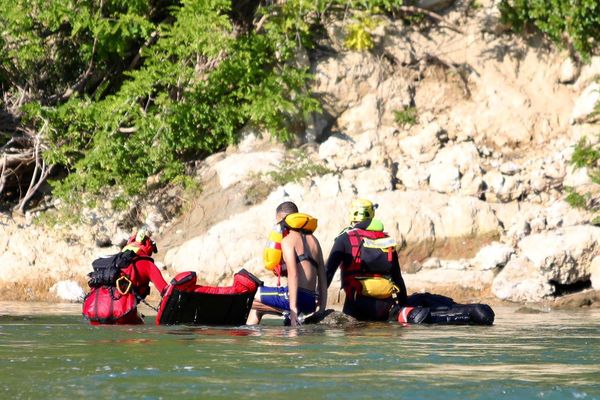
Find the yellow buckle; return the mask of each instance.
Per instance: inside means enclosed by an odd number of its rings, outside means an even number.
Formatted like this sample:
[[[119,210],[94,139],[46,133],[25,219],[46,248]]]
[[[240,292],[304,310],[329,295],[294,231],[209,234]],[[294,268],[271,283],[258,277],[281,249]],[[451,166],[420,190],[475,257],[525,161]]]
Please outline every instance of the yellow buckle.
[[[119,293],[123,295],[126,295],[130,290],[132,286],[132,284],[131,280],[127,277],[123,275],[124,276],[122,276],[116,280],[116,287]],[[121,290],[121,281],[123,281],[127,283],[125,290]]]

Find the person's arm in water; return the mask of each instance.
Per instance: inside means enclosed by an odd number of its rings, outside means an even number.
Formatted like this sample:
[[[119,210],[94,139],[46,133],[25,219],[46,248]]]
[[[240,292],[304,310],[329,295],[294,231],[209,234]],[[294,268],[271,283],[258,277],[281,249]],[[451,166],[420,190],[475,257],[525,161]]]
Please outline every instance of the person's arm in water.
[[[283,239],[281,244],[283,260],[286,264],[288,277],[287,276],[288,284],[288,288],[290,311],[290,316],[291,326],[295,326],[299,325],[298,316],[297,300],[298,286],[298,276],[295,247],[292,239],[293,235],[291,234]]]
[[[323,256],[322,250],[318,241],[317,240],[318,252],[318,256],[317,260],[318,266],[318,278],[317,282],[318,286],[319,301],[317,311],[320,312],[326,310],[327,300],[327,293],[328,283],[326,271]]]
[[[348,235],[343,235],[336,238],[333,246],[331,250],[325,267],[326,271],[326,277],[327,287],[329,287],[338,268],[343,262],[346,255],[346,249],[344,237]]]

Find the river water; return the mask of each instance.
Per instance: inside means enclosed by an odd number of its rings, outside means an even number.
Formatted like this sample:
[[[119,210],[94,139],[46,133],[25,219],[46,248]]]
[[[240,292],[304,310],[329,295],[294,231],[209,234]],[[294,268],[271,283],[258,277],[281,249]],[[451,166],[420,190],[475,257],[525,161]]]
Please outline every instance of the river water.
[[[600,399],[600,310],[555,311],[537,312],[514,308],[496,308],[496,323],[491,327],[400,326],[396,324],[378,323],[352,328],[307,326],[296,329],[282,327],[277,320],[267,320],[265,326],[233,328],[142,326],[118,327],[114,326],[94,327],[87,325],[80,316],[80,305],[47,305],[0,303],[0,399],[29,399],[38,398],[73,399],[86,397],[155,399],[244,398],[274,399],[289,396],[293,398],[355,399],[372,398],[421,399]]]

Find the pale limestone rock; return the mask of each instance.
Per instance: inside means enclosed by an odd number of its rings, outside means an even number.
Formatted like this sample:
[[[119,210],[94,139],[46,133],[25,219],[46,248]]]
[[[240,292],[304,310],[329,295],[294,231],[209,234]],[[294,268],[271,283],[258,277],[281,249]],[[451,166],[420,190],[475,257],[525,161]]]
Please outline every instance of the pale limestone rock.
[[[304,200],[304,196],[307,188],[303,185],[299,183],[288,183],[287,185],[281,186],[271,193],[267,198],[266,202],[277,205],[284,201],[291,201],[300,202]]]
[[[461,176],[460,181],[460,188],[459,192],[461,195],[470,196],[480,197],[484,187],[483,178],[478,168],[469,170]]]
[[[332,160],[336,158],[338,154],[343,153],[351,148],[353,141],[349,136],[338,134],[333,134],[325,141],[319,146],[318,154],[320,159],[327,160]]]
[[[575,188],[591,184],[592,182],[590,177],[588,174],[588,170],[586,167],[580,168],[576,168],[570,164],[566,170],[566,175],[563,182],[563,185]]]
[[[600,101],[600,83],[594,82],[587,86],[577,99],[571,114],[571,123],[574,124],[589,122],[594,119],[591,116]]]
[[[503,163],[500,167],[500,171],[502,174],[511,176],[516,174],[521,171],[521,167],[515,163],[510,161]]]
[[[472,268],[471,263],[467,260],[461,259],[459,260],[440,260],[440,268],[443,270],[449,270],[466,271]]]
[[[496,194],[502,191],[505,181],[505,177],[498,171],[493,170],[486,173],[483,177],[483,179],[487,187],[489,192]]]
[[[551,280],[561,284],[571,284],[586,279],[589,275],[589,266],[592,259],[600,253],[600,248],[597,244],[600,240],[600,227],[582,225],[569,227],[556,231],[530,235],[519,242],[519,251],[520,257],[526,258],[539,272],[547,281]]]
[[[543,231],[547,228],[547,223],[546,219],[544,215],[539,215],[529,220],[529,224],[533,233],[539,233]]]
[[[334,174],[328,174],[321,176],[312,178],[311,186],[318,191],[320,197],[326,198],[330,198],[335,197],[342,194],[343,190],[341,185],[341,181],[339,176]]]
[[[487,246],[482,248],[477,254],[473,260],[473,265],[480,270],[493,270],[505,266],[513,253],[514,255],[515,249],[511,246],[498,242],[494,242]]]
[[[264,151],[266,152],[244,153],[233,154],[216,163],[214,167],[217,173],[221,187],[224,189],[243,181],[252,174],[258,174],[277,169],[283,158],[282,152],[278,151]]]
[[[324,93],[324,106],[335,117],[339,116],[346,110],[354,105],[358,104],[365,95],[375,92],[385,74],[379,61],[374,56],[367,52],[346,52],[327,58],[316,64],[315,69],[313,91],[317,94]]]
[[[239,140],[235,145],[230,145],[226,150],[226,154],[245,153],[254,153],[265,149],[265,147],[272,147],[277,145],[272,143],[269,135],[267,132],[263,132],[259,129],[251,124],[247,124],[238,132]]]
[[[429,169],[430,173],[429,183],[431,188],[437,191],[447,193],[457,192],[462,186],[463,194],[471,195],[475,195],[479,192],[482,182],[480,178],[480,157],[476,146],[471,142],[464,142],[451,146],[445,147],[439,150]],[[460,179],[463,177],[464,181]]]
[[[497,171],[491,170],[482,177],[487,187],[486,196],[487,200],[492,201],[509,202],[518,199],[525,191],[525,187],[519,176],[510,176],[504,175]]]
[[[427,181],[429,176],[428,171],[418,165],[410,165],[403,162],[399,162],[397,166],[397,170],[396,177],[407,189],[412,190],[418,190],[427,185]]]
[[[557,180],[565,178],[566,170],[564,162],[554,161],[544,165],[544,175],[549,178]]]
[[[393,58],[396,63],[403,66],[410,65],[416,61],[414,52],[412,51],[410,43],[407,42],[403,36],[399,35],[386,35],[383,39],[383,46],[386,50]]]
[[[434,190],[443,193],[452,193],[457,191],[460,187],[460,170],[455,166],[450,166],[442,164],[433,164],[430,168],[429,186]]]
[[[337,121],[338,125],[342,131],[352,136],[356,135],[368,130],[374,130],[378,128],[380,119],[380,106],[377,97],[373,94],[366,94],[356,106],[349,108],[341,114]]]
[[[554,202],[548,207],[544,211],[546,223],[546,227],[549,229],[553,229],[583,224],[589,220],[585,212],[579,210],[571,206],[563,200],[559,200]]]
[[[528,259],[519,257],[511,260],[508,263],[497,275],[493,280],[492,287],[492,293],[500,299],[516,302],[532,302],[539,301],[553,294],[555,289],[540,272]]]
[[[43,227],[34,225],[22,226],[15,224],[0,228],[0,283],[6,285],[17,282],[30,282],[32,275],[43,282],[53,283],[61,280],[70,279],[76,276],[82,276],[91,271],[91,261],[96,258],[93,254],[96,250],[94,235],[90,235],[89,228],[79,228],[70,230],[68,238],[57,235],[55,230],[50,231]],[[113,251],[110,249],[103,249],[103,251]]]
[[[587,62],[581,66],[581,72],[575,86],[575,88],[580,90],[585,87],[590,83],[595,81],[600,75],[600,56],[597,55],[590,58],[589,62]]]
[[[421,163],[432,161],[441,145],[440,136],[443,132],[443,129],[436,123],[431,123],[424,128],[415,135],[407,137],[399,142],[399,146],[403,153],[409,155],[414,160]]]
[[[430,291],[436,287],[446,287],[450,286],[456,289],[461,289],[482,291],[490,287],[494,278],[494,273],[490,271],[467,271],[460,269],[449,269],[445,270],[441,269],[424,269],[413,274],[407,274],[403,275],[407,287],[411,291]]]
[[[479,165],[481,161],[477,148],[473,142],[464,142],[445,147],[440,149],[433,162],[436,163],[450,166],[450,165],[458,167],[460,173],[464,174],[468,171],[474,169],[479,169]]]
[[[52,293],[58,297],[61,300],[69,302],[82,302],[85,295],[83,288],[76,282],[71,280],[66,280],[58,282],[50,288],[50,293]]]
[[[590,267],[590,278],[592,286],[595,290],[600,290],[600,256],[596,256],[592,261]]]
[[[371,167],[362,168],[355,170],[350,170],[344,171],[343,176],[351,182],[356,189],[357,196],[361,197],[366,194],[370,194],[385,191],[392,190],[392,176],[391,171],[383,166],[375,166]]]
[[[499,229],[499,222],[492,209],[485,203],[471,197],[455,196],[449,196],[445,206],[439,206],[440,221],[436,224],[436,236],[440,239],[445,237],[454,238],[491,235],[497,233]]]
[[[326,163],[337,169],[351,169],[365,166],[369,164],[371,156],[370,151],[377,139],[375,133],[371,132],[367,132],[353,137],[340,134],[335,134],[331,136],[319,146],[318,157]]]
[[[422,268],[420,269],[437,269],[442,267],[442,265],[441,260],[435,257],[431,257],[422,263]]]
[[[405,109],[407,107],[411,105],[411,95],[410,82],[405,79],[400,79],[395,75],[391,75],[388,79],[384,80],[379,86],[376,93],[378,101],[380,114],[380,126],[391,126],[396,127],[396,111]]]
[[[561,64],[559,76],[558,81],[561,83],[566,84],[575,82],[579,76],[580,72],[581,72],[580,63],[572,58],[567,56]]]
[[[547,190],[550,184],[550,180],[546,177],[542,171],[534,171],[531,176],[530,181],[530,186],[533,191],[537,193],[543,192]]]

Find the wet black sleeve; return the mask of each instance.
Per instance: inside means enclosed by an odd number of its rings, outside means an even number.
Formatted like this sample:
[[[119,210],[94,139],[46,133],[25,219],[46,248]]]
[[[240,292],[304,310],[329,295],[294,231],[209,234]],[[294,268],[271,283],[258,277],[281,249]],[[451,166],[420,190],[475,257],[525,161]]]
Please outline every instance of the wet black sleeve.
[[[397,267],[394,268],[391,275],[393,282],[399,287],[400,291],[397,296],[398,296],[398,302],[402,305],[406,302],[407,296],[407,292],[405,284],[401,274],[400,265],[396,254],[394,260]]]
[[[344,238],[348,235],[342,235],[337,237],[331,250],[328,258],[326,263],[327,285],[329,287],[337,270],[340,265],[344,263],[344,259],[347,258],[348,253],[351,259],[351,252],[347,248],[347,243],[348,241]]]

